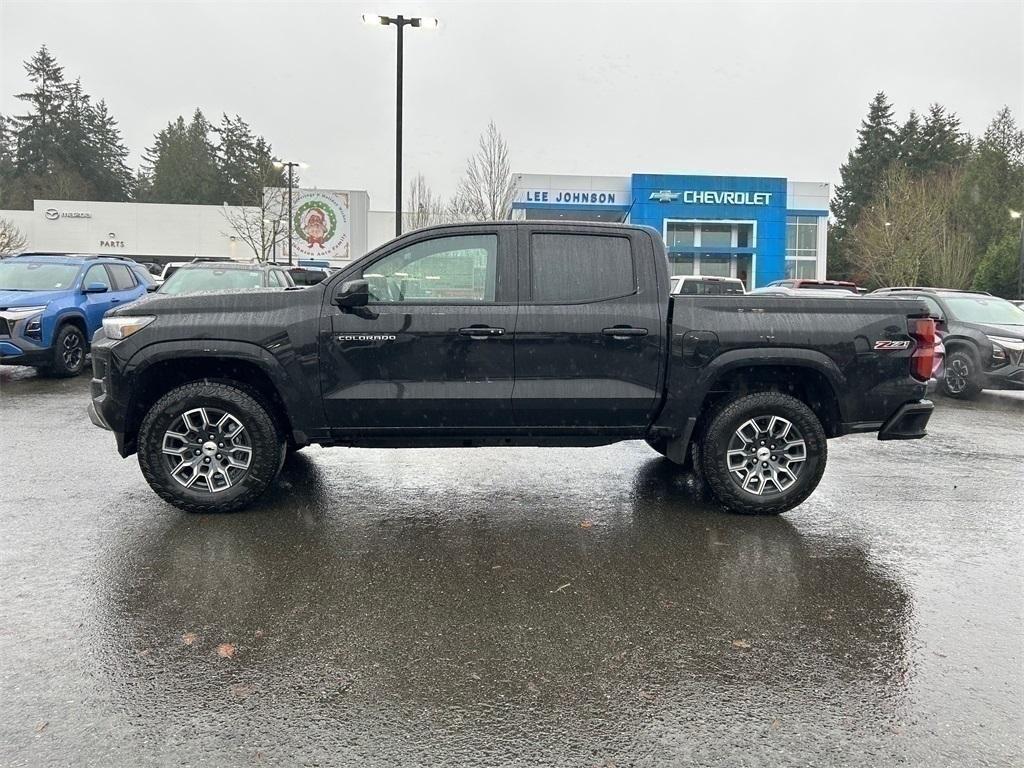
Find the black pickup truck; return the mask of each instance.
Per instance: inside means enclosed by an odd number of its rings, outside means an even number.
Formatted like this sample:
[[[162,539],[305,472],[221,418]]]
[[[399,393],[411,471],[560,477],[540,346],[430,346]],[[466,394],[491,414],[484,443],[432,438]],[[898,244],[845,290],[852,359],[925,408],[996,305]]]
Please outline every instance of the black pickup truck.
[[[227,511],[245,507],[272,483],[287,452],[310,444],[371,447],[594,446],[641,438],[667,459],[700,472],[723,507],[740,512],[774,514],[796,507],[813,492],[826,466],[826,439],[857,432],[878,432],[879,439],[922,438],[933,406],[924,399],[933,364],[934,322],[920,299],[802,298],[741,295],[671,297],[666,251],[656,231],[634,226],[549,222],[496,222],[427,228],[410,233],[379,248],[317,285],[301,289],[148,298],[109,314],[93,342],[92,422],[113,431],[123,458],[137,452],[144,477],[160,496],[188,512]]]

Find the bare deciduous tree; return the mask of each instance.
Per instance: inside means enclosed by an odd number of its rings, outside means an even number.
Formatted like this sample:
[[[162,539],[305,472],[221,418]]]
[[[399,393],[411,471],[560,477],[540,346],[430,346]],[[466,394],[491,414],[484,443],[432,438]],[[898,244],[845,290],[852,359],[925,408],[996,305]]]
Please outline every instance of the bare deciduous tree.
[[[444,202],[440,196],[433,192],[422,173],[415,176],[411,181],[405,204],[405,212],[403,216],[403,232],[438,224],[444,223],[447,219]]]
[[[23,250],[27,244],[27,240],[21,231],[9,220],[0,218],[0,259],[16,254]]]
[[[959,172],[941,172],[918,178],[902,166],[895,165],[886,172],[878,194],[852,231],[852,250],[856,269],[870,284],[882,286],[932,284],[953,288],[968,287],[977,265],[970,239],[957,217],[956,201],[960,183]]]
[[[931,193],[946,213],[936,237],[935,250],[929,259],[928,270],[929,282],[937,286],[961,289],[971,289],[973,278],[983,255],[977,250],[959,203],[963,182],[963,173],[960,169],[933,175],[924,182],[929,185]]]
[[[456,193],[449,205],[449,217],[454,221],[477,220],[499,220],[507,217],[513,198],[515,186],[510,164],[508,146],[492,119],[480,138],[477,152],[469,158],[465,175],[460,182]]]
[[[264,262],[269,261],[276,249],[279,254],[285,253],[287,237],[287,208],[284,190],[267,188],[258,206],[230,207],[225,203],[222,209],[222,214],[232,231],[223,234],[237,238],[246,244],[252,250],[257,261]]]

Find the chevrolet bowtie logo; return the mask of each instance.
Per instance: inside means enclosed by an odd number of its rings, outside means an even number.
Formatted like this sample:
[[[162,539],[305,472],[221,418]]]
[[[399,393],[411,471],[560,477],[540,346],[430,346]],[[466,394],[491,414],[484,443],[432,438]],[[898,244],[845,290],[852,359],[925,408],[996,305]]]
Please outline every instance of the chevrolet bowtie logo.
[[[679,199],[682,193],[665,190],[660,190],[662,191],[652,192],[649,197],[650,200],[655,200],[661,202],[671,202]]]

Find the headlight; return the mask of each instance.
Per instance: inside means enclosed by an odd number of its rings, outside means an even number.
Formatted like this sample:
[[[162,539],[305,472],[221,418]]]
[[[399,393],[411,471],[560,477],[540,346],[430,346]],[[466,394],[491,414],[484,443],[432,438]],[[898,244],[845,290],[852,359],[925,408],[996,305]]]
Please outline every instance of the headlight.
[[[35,314],[40,313],[46,309],[47,305],[39,305],[41,306],[23,307],[14,307],[4,310],[4,316],[11,320],[22,320]]]
[[[155,320],[155,316],[120,316],[116,317],[103,318],[103,330],[107,338],[115,340],[121,340],[143,329]]]
[[[1012,357],[1019,361],[1024,350],[1024,340],[989,335],[987,338],[992,342],[993,346],[992,359],[1001,364],[1006,362]]]

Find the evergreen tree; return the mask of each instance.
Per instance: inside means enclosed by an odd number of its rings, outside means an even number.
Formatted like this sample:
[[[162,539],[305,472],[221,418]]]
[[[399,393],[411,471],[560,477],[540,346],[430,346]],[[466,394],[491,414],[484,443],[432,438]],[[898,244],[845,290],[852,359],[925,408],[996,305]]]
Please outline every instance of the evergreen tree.
[[[145,198],[150,202],[200,204],[221,204],[225,186],[222,182],[216,149],[210,138],[211,126],[200,110],[196,109],[189,124],[180,116],[157,134],[153,146],[147,149],[144,159],[144,170],[149,179],[149,188]]]
[[[219,165],[223,186],[223,200],[234,205],[261,205],[264,187],[275,187],[284,186],[282,171],[273,167],[273,158],[270,145],[263,137],[255,135],[248,124],[237,115],[233,119],[224,114],[217,132],[220,140],[218,148]]]
[[[93,156],[97,166],[98,173],[95,181],[98,200],[121,201],[128,200],[132,193],[133,181],[133,174],[127,163],[129,151],[125,145],[117,122],[110,113],[104,100],[100,100],[92,110],[89,131]]]
[[[898,146],[897,158],[906,168],[916,171],[923,167],[927,153],[926,143],[923,136],[922,123],[916,111],[911,110],[906,122],[898,130],[896,139]]]
[[[879,92],[870,103],[867,117],[862,121],[858,134],[858,145],[849,154],[846,162],[840,168],[841,183],[836,189],[832,208],[839,229],[848,229],[856,223],[863,207],[867,205],[874,196],[888,167],[898,157],[899,149],[893,111],[884,92]]]
[[[14,132],[12,128],[10,119],[0,114],[0,208],[10,207],[11,190],[14,182],[16,145]]]
[[[922,174],[943,170],[951,170],[962,164],[970,154],[971,144],[969,136],[962,131],[959,119],[954,113],[946,111],[944,107],[936,103],[931,105],[920,132],[921,151],[910,169]]]
[[[16,98],[27,102],[30,108],[27,114],[14,117],[14,128],[17,134],[16,168],[20,175],[42,175],[51,169],[51,164],[55,157],[55,148],[60,146],[62,124],[68,92],[63,79],[63,70],[44,45],[39,50],[25,65],[27,78],[35,87],[32,91],[17,94]]]
[[[1008,237],[1017,236],[1019,222],[1009,217],[1009,210],[1024,211],[1024,132],[1017,125],[1009,108],[1004,107],[991,122],[966,164],[960,202],[964,217],[970,224],[975,245],[979,253],[988,254],[996,244]]]

